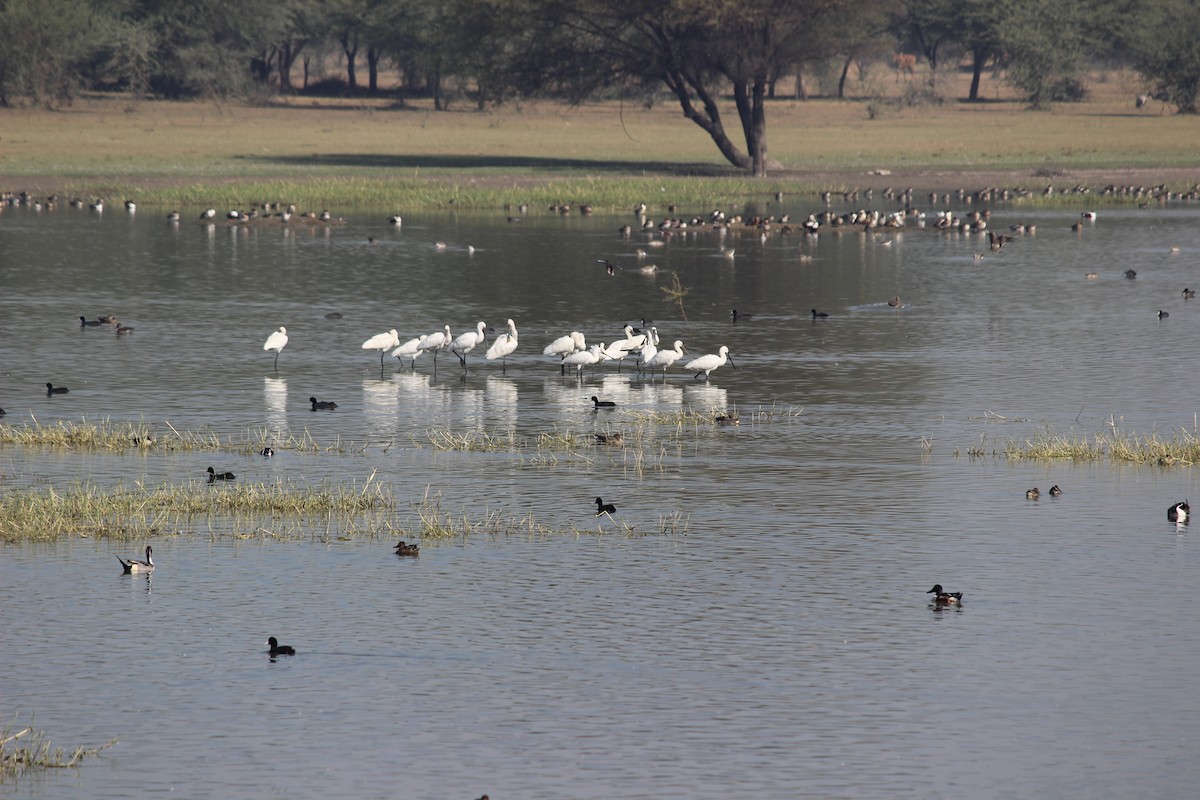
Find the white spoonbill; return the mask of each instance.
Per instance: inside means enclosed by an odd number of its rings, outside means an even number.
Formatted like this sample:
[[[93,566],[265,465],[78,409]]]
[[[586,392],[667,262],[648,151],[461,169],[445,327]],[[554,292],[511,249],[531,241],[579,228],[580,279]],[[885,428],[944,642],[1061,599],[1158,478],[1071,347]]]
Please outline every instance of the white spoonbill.
[[[736,369],[736,365],[728,355],[729,348],[723,345],[719,349],[717,354],[707,354],[691,361],[685,365],[685,369],[690,371],[695,370],[697,374],[693,377],[698,379],[702,372],[707,380],[710,373],[727,362]]]
[[[275,351],[275,370],[277,373],[277,363],[279,354],[289,341],[285,326],[281,327],[270,335],[263,346],[263,351]]]
[[[391,355],[399,359],[403,366],[403,358],[407,356],[410,358],[412,368],[415,369],[415,358],[421,354],[420,345],[429,338],[426,334],[409,340],[401,344],[392,351]]]
[[[362,349],[367,350],[381,350],[381,367],[382,369],[384,356],[388,350],[396,347],[399,343],[398,334],[395,328],[390,331],[374,335],[362,344]]]
[[[655,370],[662,367],[665,380],[666,369],[674,364],[683,354],[683,344],[681,340],[676,340],[673,349],[666,349],[658,351],[653,357],[644,360],[643,366],[651,371],[652,376]]]
[[[577,375],[581,380],[583,367],[595,365],[601,360],[601,349],[600,345],[592,345],[589,349],[574,351],[563,358],[562,364],[564,370],[567,365],[574,366],[577,370]]]
[[[567,335],[557,338],[543,349],[543,355],[559,357],[561,361],[574,352],[586,350],[585,336],[576,330]],[[565,363],[560,371],[565,375]]]
[[[438,352],[449,347],[452,341],[451,331],[449,325],[446,325],[442,331],[437,331],[428,335],[422,343],[417,346],[420,351],[429,351],[433,353],[435,372],[436,370],[436,357]]]
[[[499,335],[489,348],[485,356],[487,360],[502,359],[502,371],[506,371],[506,357],[514,351],[518,344],[518,335],[516,325],[512,319],[507,319],[507,332]]]
[[[475,330],[466,332],[454,339],[449,348],[459,359],[465,371],[466,367],[465,355],[485,340],[486,323],[479,320]]]

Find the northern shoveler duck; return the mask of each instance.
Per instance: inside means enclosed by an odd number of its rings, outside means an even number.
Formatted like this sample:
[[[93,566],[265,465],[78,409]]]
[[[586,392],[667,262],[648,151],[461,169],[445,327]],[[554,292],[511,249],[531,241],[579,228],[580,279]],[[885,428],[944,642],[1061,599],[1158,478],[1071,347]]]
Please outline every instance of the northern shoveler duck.
[[[1056,497],[1061,495],[1062,491],[1060,487],[1056,484],[1051,487],[1049,491],[1049,495]]]
[[[945,592],[941,584],[937,584],[926,593],[935,595],[933,602],[938,605],[960,605],[963,597],[963,592]]]
[[[107,315],[102,315],[97,318],[101,323],[108,324],[115,324],[119,321],[115,316]]]
[[[153,571],[154,565],[152,558],[152,550],[151,546],[147,546],[145,552],[146,557],[144,561],[140,560],[122,558],[120,555],[116,556],[123,566],[123,570],[126,574],[148,572]]]
[[[1035,500],[1040,497],[1040,493],[1039,489],[1035,487],[1027,490],[1025,494],[1026,498],[1031,500]]]
[[[415,544],[409,544],[402,540],[393,548],[397,556],[419,556],[419,545]]]
[[[207,468],[209,484],[215,481],[233,481],[237,477],[231,472],[225,472],[217,473],[211,466]]]
[[[1169,317],[1169,312],[1161,310],[1157,312],[1158,319],[1161,320]]]
[[[269,648],[269,655],[273,657],[285,655],[295,655],[295,650],[293,647],[279,644],[276,637],[271,636],[267,641]]]
[[[104,324],[101,320],[87,320],[85,316],[80,316],[79,318],[81,322],[81,327],[91,327],[100,326]]]
[[[594,395],[590,398],[594,404],[594,408],[616,408],[616,403],[612,401],[600,401],[597,396]]]
[[[179,211],[175,211],[169,213],[166,218],[170,222],[179,222],[181,218]]]
[[[598,517],[604,514],[610,515],[616,512],[616,507],[612,504],[604,504],[601,497],[596,497],[595,501],[597,506],[597,510],[595,516]]]
[[[1168,521],[1179,523],[1184,523],[1188,521],[1190,517],[1190,506],[1186,500],[1173,504],[1168,510],[1167,515]]]
[[[718,413],[714,419],[716,425],[725,427],[732,426],[736,426],[740,425],[740,418],[723,413]]]
[[[401,216],[397,215],[393,215],[388,218],[389,224],[393,226],[400,227],[402,224],[402,220]]]
[[[54,387],[51,383],[47,382],[46,384],[48,396],[58,394],[65,394],[69,392],[69,388],[65,387]]]
[[[337,408],[337,404],[332,401],[319,401],[314,397],[310,397],[311,409],[312,411],[321,410],[333,410]]]
[[[828,318],[829,314],[825,312],[818,312],[815,308],[811,310],[813,319],[824,318]]]
[[[615,433],[607,434],[600,433],[594,434],[597,444],[619,447],[624,445],[623,435],[620,431]]]
[[[260,455],[266,457],[270,457],[274,456],[275,452],[272,447],[265,447],[260,451]]]

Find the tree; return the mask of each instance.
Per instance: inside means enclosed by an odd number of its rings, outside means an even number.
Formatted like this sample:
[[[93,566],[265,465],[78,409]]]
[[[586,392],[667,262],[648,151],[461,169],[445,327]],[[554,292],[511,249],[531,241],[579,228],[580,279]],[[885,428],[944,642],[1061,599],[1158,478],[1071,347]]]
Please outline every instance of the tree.
[[[69,103],[82,83],[84,72],[101,45],[94,31],[99,22],[87,0],[8,0],[0,4],[0,101],[7,103],[10,97],[23,97],[37,104],[52,106]]]
[[[1200,2],[1196,0],[1169,0],[1147,10],[1144,23],[1132,38],[1131,46],[1135,65],[1152,85],[1152,93],[1178,109],[1180,113],[1197,114],[1200,91],[1200,35]]]
[[[759,177],[766,176],[768,165],[766,101],[769,82],[783,68],[804,61],[804,55],[821,41],[823,19],[847,0],[644,0],[638,4],[620,0],[549,0],[537,20],[536,47],[527,50],[517,67],[526,87],[564,91],[577,101],[607,89],[666,87],[674,97],[684,116],[705,131],[728,162]],[[731,88],[745,149],[741,149],[728,134],[721,111],[721,90]]]
[[[1008,57],[1007,81],[1024,92],[1031,108],[1044,108],[1049,102],[1078,99],[1081,93],[1079,78],[1086,42],[1084,23],[1087,11],[1081,0],[1007,0],[1006,7],[1001,10],[1007,23],[1002,27],[1001,44]]]

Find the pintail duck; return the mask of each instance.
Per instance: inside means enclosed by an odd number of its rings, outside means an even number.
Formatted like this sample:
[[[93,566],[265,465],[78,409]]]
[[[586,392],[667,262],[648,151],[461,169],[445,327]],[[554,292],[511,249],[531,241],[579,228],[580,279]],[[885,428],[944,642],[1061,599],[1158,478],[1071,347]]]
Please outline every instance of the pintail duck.
[[[207,469],[209,483],[216,481],[232,481],[236,479],[236,476],[231,472],[223,472],[217,473],[210,465]]]
[[[330,401],[319,401],[314,397],[310,397],[311,409],[312,411],[321,410],[333,410],[337,408],[336,402]]]
[[[962,592],[945,592],[941,584],[937,584],[926,593],[930,594],[934,594],[933,602],[938,605],[961,605],[963,594]]]
[[[145,552],[146,560],[125,559],[120,556],[116,556],[121,563],[125,574],[148,572],[154,571],[154,565],[152,558],[152,550],[151,546],[147,546]]]
[[[1179,523],[1186,523],[1190,517],[1190,506],[1186,500],[1173,504],[1168,510],[1167,515],[1168,521]]]
[[[612,401],[600,401],[597,396],[594,395],[590,398],[594,404],[594,408],[616,408],[616,403]]]
[[[394,547],[394,552],[399,556],[419,556],[419,544],[409,544],[402,540]]]
[[[276,637],[271,636],[267,641],[269,648],[269,655],[273,657],[284,655],[295,655],[295,650],[293,647],[279,644]]]
[[[1062,491],[1060,487],[1056,484],[1051,487],[1049,491],[1050,496],[1056,497],[1061,495]]]
[[[46,384],[47,390],[47,395],[65,394],[69,392],[69,388],[65,387],[54,387],[51,383],[47,382]]]
[[[604,504],[601,497],[596,497],[597,510],[595,516],[598,517],[604,514],[613,515],[616,511],[615,504]]]
[[[1040,497],[1040,493],[1039,489],[1035,487],[1027,490],[1025,494],[1026,498],[1030,500],[1036,500]]]

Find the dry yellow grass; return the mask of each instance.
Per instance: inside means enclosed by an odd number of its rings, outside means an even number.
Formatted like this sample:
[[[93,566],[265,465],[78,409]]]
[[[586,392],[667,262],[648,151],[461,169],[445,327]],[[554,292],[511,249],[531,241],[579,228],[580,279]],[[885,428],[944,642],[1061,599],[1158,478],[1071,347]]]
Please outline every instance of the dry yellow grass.
[[[725,164],[708,138],[667,102],[652,108],[609,102],[573,107],[547,102],[511,105],[481,113],[463,106],[445,113],[419,105],[397,110],[384,101],[299,98],[269,106],[206,102],[180,103],[91,96],[64,110],[0,109],[0,166],[14,190],[144,194],[139,200],[187,204],[215,188],[250,184],[268,188],[325,183],[320,196],[340,196],[344,203],[405,203],[403,194],[387,187],[398,180],[416,196],[409,204],[429,205],[412,186],[451,183],[469,196],[472,187],[495,189],[556,180],[607,182],[704,174],[742,180]],[[883,104],[877,119],[868,119],[868,100],[774,100],[769,109],[769,154],[783,166],[770,179],[782,188],[906,184],[927,188],[964,183],[968,189],[981,188],[988,172],[1011,172],[1010,184],[1038,185],[1047,179],[1121,182],[1129,170],[1152,171],[1180,185],[1196,181],[1195,141],[1200,141],[1200,119],[1135,109],[1136,76],[1119,73],[1094,77],[1089,101],[1029,112],[993,78],[984,84],[989,103],[967,104],[951,99],[942,104],[903,109]],[[881,72],[881,77],[858,90],[878,96],[896,96],[906,87]],[[944,83],[946,98],[964,96],[963,75]],[[894,177],[867,175],[876,169],[890,171]],[[730,107],[727,122],[737,125]]]

